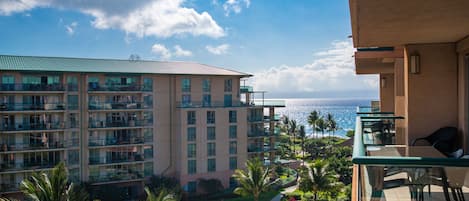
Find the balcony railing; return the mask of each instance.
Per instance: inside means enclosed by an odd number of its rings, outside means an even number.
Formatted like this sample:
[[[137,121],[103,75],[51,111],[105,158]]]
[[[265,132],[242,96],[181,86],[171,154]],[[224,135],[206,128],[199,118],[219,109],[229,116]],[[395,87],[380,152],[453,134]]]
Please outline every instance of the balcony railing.
[[[122,145],[141,144],[143,144],[145,141],[143,137],[131,137],[127,139],[110,138],[106,139],[90,139],[89,142],[89,146],[93,147],[94,146],[103,146]]]
[[[65,104],[63,103],[48,103],[38,104],[18,103],[0,103],[0,111],[27,111],[46,110],[44,111],[51,110],[64,110],[65,108]]]
[[[48,162],[42,161],[44,162],[38,162],[34,163],[28,162],[6,163],[2,163],[0,166],[0,172],[13,171],[25,170],[38,169],[52,168],[60,162],[61,161],[52,162]]]
[[[247,106],[240,101],[224,102],[213,101],[209,102],[193,101],[191,102],[177,102],[176,104],[178,108],[213,108],[232,107],[242,107]]]
[[[64,85],[62,84],[24,84],[18,83],[20,84],[1,84],[0,87],[0,91],[64,91]]]
[[[146,105],[141,102],[132,102],[124,103],[126,102],[122,103],[89,103],[88,108],[90,110],[109,110],[116,109],[123,110],[130,109],[128,110],[135,109],[142,109],[151,108],[151,106]]]
[[[90,176],[90,182],[95,183],[105,182],[122,181],[130,180],[141,179],[144,177],[143,171],[135,171],[121,170],[123,171],[110,172],[106,172],[106,175],[94,176]]]
[[[152,88],[147,86],[141,85],[134,85],[136,84],[128,85],[118,85],[120,84],[112,85],[101,85],[90,83],[88,86],[88,91],[107,91],[116,92],[123,91],[127,92],[134,91],[152,91]]]
[[[79,140],[77,139],[73,139],[75,140],[68,140],[66,141],[62,140],[58,140],[53,142],[47,143],[24,143],[4,144],[0,144],[0,152],[22,151],[34,150],[32,151],[38,150],[57,149],[69,147],[73,147],[78,146]]]
[[[0,126],[0,131],[19,131],[38,130],[52,130],[63,129],[67,128],[65,122],[53,122],[49,123],[45,123],[29,124],[24,123],[20,124],[5,124]],[[67,126],[70,127],[71,127],[72,124],[71,124]],[[73,125],[77,125],[77,123],[73,124]]]
[[[248,131],[248,137],[264,137],[268,136],[268,132],[267,132],[263,130],[257,130],[252,131]]]
[[[144,159],[143,154],[140,154],[140,153],[133,156],[127,157],[128,156],[116,157],[90,157],[89,159],[89,163],[90,165],[109,164],[119,163],[134,162],[143,161]]]
[[[240,93],[250,93],[254,92],[253,89],[253,87],[251,86],[240,86]]]
[[[254,123],[257,122],[264,122],[264,117],[262,116],[248,116],[248,122]]]
[[[357,117],[354,139],[353,155],[352,162],[355,164],[353,193],[357,201],[380,200],[448,200],[453,197],[457,200],[461,200],[469,191],[466,184],[469,184],[469,159],[453,158],[448,158],[432,146],[409,146],[404,144],[388,143],[371,143],[366,133],[367,125],[366,121],[372,118],[385,120],[390,118],[387,116],[379,116],[379,114],[373,114],[373,117]]]
[[[0,185],[0,192],[10,192],[19,191],[20,183],[5,183],[1,182]]]
[[[117,122],[109,121],[93,121],[89,122],[89,128],[104,128],[123,127],[133,127],[150,126],[152,125],[152,121],[144,120],[131,120],[127,121],[122,121]]]

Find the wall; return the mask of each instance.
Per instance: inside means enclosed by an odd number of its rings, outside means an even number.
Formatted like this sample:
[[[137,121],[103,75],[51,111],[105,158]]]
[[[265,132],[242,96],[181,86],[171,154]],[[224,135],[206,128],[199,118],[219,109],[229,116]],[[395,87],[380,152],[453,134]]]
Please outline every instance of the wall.
[[[380,74],[380,107],[381,111],[386,112],[394,112],[394,75],[392,74]]]

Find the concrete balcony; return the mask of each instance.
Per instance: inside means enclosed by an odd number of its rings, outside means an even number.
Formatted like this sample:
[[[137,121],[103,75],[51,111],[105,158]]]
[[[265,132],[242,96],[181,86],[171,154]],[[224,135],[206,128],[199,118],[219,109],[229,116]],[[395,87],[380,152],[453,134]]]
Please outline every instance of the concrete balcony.
[[[38,92],[51,91],[64,91],[64,85],[62,84],[24,84],[18,83],[16,84],[1,84],[0,87],[0,91],[7,91],[11,92],[18,91]]]
[[[47,103],[39,104],[19,103],[0,103],[0,112],[7,111],[61,111],[65,110],[65,104],[63,103]]]
[[[132,84],[128,85],[113,84],[111,85],[102,85],[90,83],[88,86],[88,91],[91,92],[147,92],[152,91],[152,88],[147,86],[141,85]]]
[[[59,122],[41,123],[31,124],[27,123],[15,124],[5,124],[1,126],[0,127],[0,131],[37,131],[42,130],[46,131],[61,130],[71,126],[73,125],[71,124],[67,124],[64,122],[57,121]],[[78,123],[74,123],[76,124],[72,124],[75,125]]]
[[[127,145],[136,145],[143,144],[145,143],[145,139],[142,137],[129,137],[131,138],[121,139],[117,138],[97,139],[90,139],[88,142],[90,147],[110,146]]]

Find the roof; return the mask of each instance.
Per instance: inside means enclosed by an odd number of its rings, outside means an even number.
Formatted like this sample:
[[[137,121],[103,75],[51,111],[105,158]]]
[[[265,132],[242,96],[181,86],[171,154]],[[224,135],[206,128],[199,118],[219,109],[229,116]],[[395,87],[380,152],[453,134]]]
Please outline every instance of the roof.
[[[127,73],[150,74],[163,74],[186,75],[216,75],[233,76],[248,77],[252,75],[235,71],[207,65],[193,62],[178,62],[141,60],[135,61],[130,60],[108,59],[80,58],[50,57],[0,55],[0,70],[13,71],[43,71],[66,72],[102,73]]]

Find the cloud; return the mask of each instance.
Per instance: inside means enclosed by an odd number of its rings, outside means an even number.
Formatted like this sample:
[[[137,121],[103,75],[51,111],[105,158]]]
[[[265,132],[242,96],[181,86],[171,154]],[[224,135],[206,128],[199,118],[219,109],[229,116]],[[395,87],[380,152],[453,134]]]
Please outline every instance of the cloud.
[[[174,48],[175,52],[174,50],[174,55],[177,56],[192,56],[192,52],[191,51],[182,49],[179,45],[175,45]]]
[[[241,12],[243,7],[243,5],[247,8],[249,8],[250,4],[250,0],[225,0],[227,1],[223,4],[223,8],[225,12],[225,15],[228,16],[232,12],[236,13],[236,14]]]
[[[157,43],[153,45],[151,51],[153,54],[157,55],[163,60],[168,60],[172,58],[173,56],[180,57],[185,57],[192,56],[192,52],[188,50],[183,49],[180,45],[176,45],[174,46],[174,50],[173,52],[168,49],[165,45],[159,44],[158,45]]]
[[[213,54],[218,55],[226,54],[227,53],[230,46],[228,45],[230,44],[221,44],[223,45],[215,46],[207,45],[206,47],[207,51],[208,51]]]
[[[140,38],[145,36],[170,37],[175,35],[190,34],[196,36],[204,35],[215,38],[224,36],[225,32],[207,12],[198,12],[191,8],[183,7],[183,0],[120,0],[119,3],[108,3],[104,1],[88,0],[82,0],[78,1],[70,0],[2,0],[0,3],[0,15],[10,15],[14,13],[24,12],[39,7],[46,7],[69,10],[77,10],[85,14],[93,17],[92,25],[98,29],[118,29],[123,31],[127,34],[132,34]]]
[[[300,66],[293,66],[283,65],[278,67],[274,67],[264,71],[253,73],[255,76],[250,81],[254,88],[258,90],[265,90],[271,93],[283,94],[287,93],[292,94],[324,94],[324,92],[369,91],[377,91],[378,87],[378,78],[374,75],[355,75],[353,54],[354,50],[351,41],[337,41],[332,43],[329,49],[315,53],[315,58],[311,63]]]
[[[76,27],[78,26],[78,23],[76,22],[72,22],[71,24],[67,25],[65,25],[65,28],[68,34],[70,35],[74,35]]]

